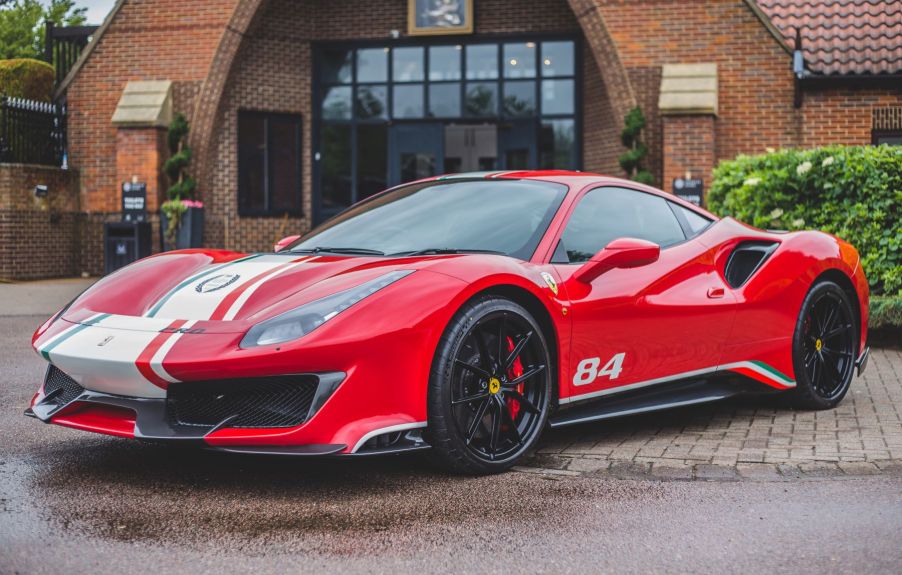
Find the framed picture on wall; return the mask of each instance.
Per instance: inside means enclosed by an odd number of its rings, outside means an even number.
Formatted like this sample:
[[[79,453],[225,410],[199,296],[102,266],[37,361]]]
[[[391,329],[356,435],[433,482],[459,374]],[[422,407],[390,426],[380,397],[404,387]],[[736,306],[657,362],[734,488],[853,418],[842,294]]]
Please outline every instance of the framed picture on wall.
[[[473,32],[474,28],[473,0],[408,0],[408,34],[413,35],[468,34]]]

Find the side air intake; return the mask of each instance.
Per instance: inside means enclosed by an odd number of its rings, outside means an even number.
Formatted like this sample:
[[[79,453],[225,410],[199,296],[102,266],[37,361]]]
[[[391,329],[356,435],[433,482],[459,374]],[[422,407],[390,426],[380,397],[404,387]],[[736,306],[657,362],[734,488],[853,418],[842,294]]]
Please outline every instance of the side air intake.
[[[750,278],[763,264],[779,245],[777,242],[757,241],[747,241],[739,244],[730,255],[725,268],[725,277],[728,284],[734,288],[738,288],[745,284]]]

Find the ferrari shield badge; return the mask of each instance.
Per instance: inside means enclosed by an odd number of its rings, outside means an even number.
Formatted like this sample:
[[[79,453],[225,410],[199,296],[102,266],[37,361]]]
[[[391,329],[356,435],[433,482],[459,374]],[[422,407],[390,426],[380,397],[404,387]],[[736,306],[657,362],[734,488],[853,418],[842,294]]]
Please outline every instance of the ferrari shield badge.
[[[541,275],[547,285],[554,295],[558,295],[558,287],[556,282],[553,276],[546,272],[541,272]]]

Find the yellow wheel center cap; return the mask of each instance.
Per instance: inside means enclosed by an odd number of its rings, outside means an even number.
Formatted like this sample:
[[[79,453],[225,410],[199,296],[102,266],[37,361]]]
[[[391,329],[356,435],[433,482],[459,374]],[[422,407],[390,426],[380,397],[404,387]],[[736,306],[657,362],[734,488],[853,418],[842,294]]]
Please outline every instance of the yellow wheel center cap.
[[[488,388],[491,394],[496,394],[499,392],[501,387],[501,383],[499,379],[494,377],[489,380]]]
[[[815,343],[815,347],[817,351],[821,351],[822,347],[823,347],[823,343],[821,339],[817,339]]]

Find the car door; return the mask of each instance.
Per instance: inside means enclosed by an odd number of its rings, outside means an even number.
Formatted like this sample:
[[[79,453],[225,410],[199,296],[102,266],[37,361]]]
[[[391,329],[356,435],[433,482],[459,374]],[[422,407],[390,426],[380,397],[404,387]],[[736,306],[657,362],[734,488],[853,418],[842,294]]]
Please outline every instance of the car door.
[[[572,328],[569,381],[561,382],[562,394],[576,400],[644,386],[715,368],[719,360],[721,346],[730,331],[735,310],[735,298],[715,268],[713,251],[693,237],[703,231],[706,218],[690,210],[690,216],[703,220],[690,223],[681,211],[686,209],[657,195],[620,187],[601,187],[589,191],[577,201],[561,233],[552,261],[563,282],[570,305]],[[660,259],[642,267],[610,270],[588,283],[575,280],[573,275],[581,265],[611,241],[625,236],[654,242],[661,246]]]

